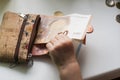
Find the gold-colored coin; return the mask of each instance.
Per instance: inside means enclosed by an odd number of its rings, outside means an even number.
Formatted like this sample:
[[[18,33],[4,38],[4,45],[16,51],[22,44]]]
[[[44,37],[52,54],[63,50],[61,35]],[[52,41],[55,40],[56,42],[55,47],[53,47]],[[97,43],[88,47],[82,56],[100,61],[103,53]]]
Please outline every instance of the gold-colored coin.
[[[55,11],[54,14],[54,16],[64,16],[63,12],[59,11]]]

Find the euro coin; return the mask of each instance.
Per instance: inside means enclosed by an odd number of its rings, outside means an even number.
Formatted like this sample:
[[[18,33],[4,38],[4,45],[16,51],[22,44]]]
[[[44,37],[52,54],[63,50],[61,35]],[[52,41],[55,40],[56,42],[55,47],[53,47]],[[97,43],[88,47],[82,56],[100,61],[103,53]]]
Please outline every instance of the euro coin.
[[[54,16],[63,16],[64,15],[63,12],[59,11],[55,11],[54,14]]]

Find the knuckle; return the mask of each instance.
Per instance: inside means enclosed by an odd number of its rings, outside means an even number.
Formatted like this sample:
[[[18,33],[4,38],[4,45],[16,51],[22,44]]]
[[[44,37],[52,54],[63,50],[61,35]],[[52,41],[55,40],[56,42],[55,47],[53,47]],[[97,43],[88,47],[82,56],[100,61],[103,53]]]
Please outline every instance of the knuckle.
[[[71,43],[73,42],[69,39],[65,41],[64,44],[65,45],[73,44]]]

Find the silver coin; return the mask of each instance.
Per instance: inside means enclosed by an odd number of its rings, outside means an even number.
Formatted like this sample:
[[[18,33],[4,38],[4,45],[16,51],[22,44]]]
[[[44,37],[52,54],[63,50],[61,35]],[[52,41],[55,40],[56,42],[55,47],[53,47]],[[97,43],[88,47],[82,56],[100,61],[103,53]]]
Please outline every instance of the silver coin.
[[[117,2],[116,5],[117,8],[120,9],[120,2]]]
[[[116,17],[116,20],[119,24],[120,22],[120,15],[119,13]]]
[[[106,5],[109,7],[114,7],[115,5],[115,1],[113,0],[106,0]]]

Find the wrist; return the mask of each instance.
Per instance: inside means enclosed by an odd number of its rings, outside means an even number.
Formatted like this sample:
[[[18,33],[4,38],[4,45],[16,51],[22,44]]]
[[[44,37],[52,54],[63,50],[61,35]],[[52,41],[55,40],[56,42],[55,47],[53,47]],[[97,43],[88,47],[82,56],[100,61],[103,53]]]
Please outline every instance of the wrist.
[[[65,65],[60,66],[59,68],[60,76],[61,80],[82,80],[81,74],[80,71],[80,67],[77,61],[77,60],[70,62]]]
[[[74,54],[74,52],[70,53],[68,54],[70,55],[64,55],[66,54],[62,55],[58,55],[56,56],[57,55],[53,56],[55,55],[51,55],[50,54],[51,58],[55,64],[59,67],[65,66],[71,63],[77,62],[76,58]]]
[[[64,61],[64,64],[58,66],[60,70],[61,69],[64,69],[68,67],[69,66],[74,65],[78,65],[77,59],[74,57],[70,58],[72,59],[66,59],[68,60]]]

